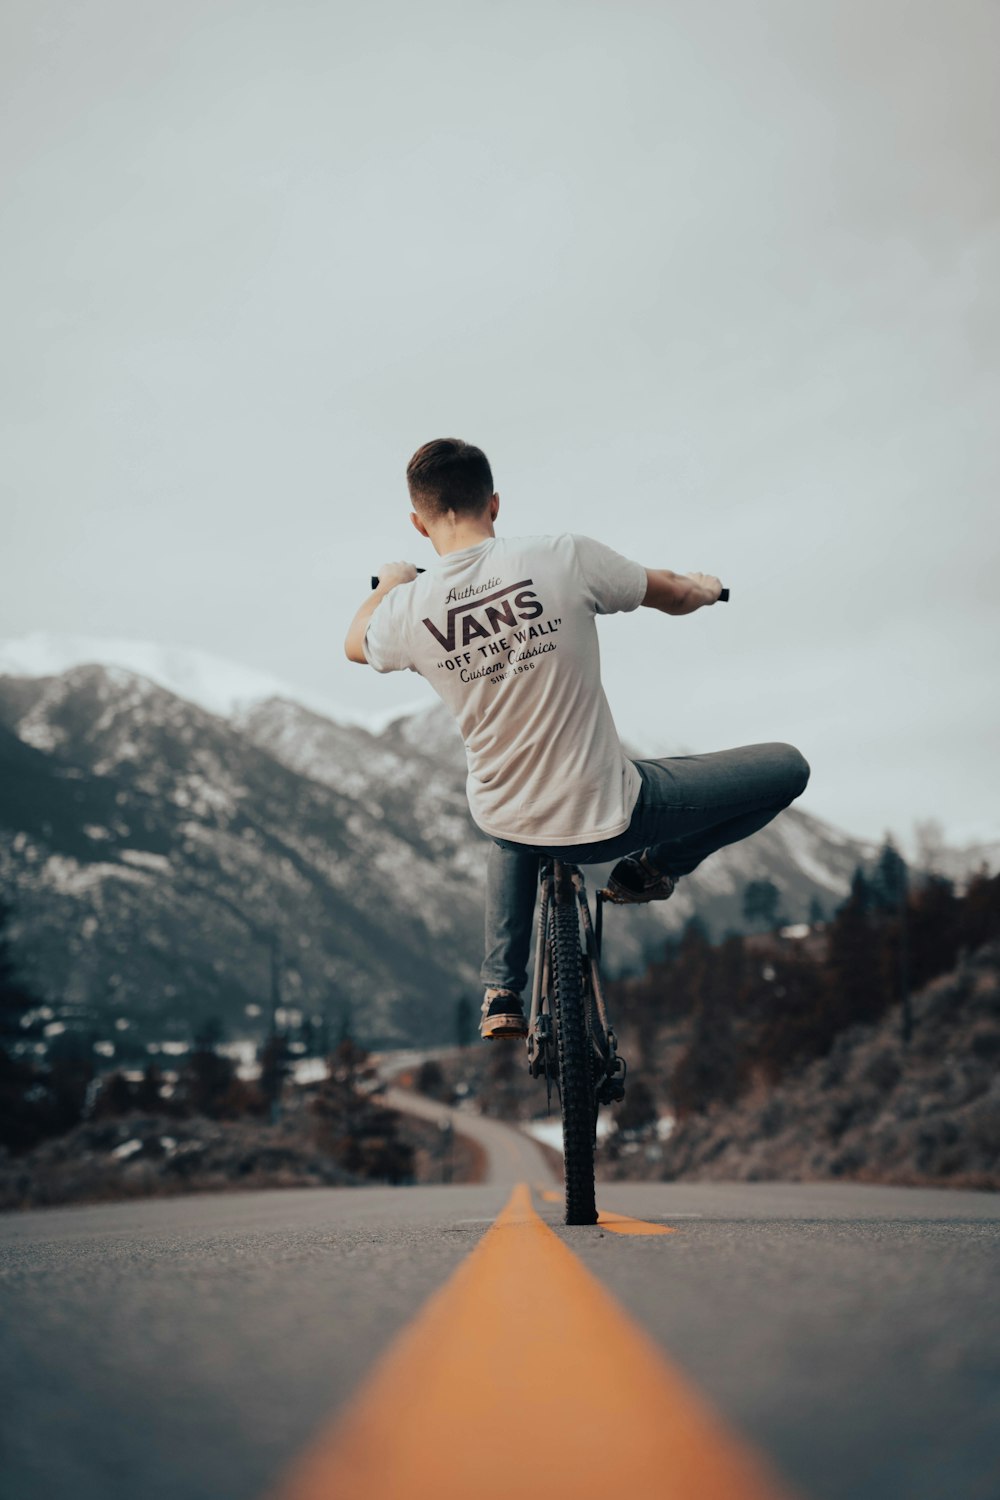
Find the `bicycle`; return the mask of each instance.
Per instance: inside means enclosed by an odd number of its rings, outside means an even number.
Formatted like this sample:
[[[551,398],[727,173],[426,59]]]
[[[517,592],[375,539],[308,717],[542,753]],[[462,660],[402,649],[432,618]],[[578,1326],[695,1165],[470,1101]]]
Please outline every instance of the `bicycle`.
[[[577,865],[544,856],[540,860],[540,894],[532,994],[527,1043],[529,1073],[545,1078],[550,1106],[552,1083],[556,1084],[562,1115],[566,1224],[596,1224],[595,1177],[596,1130],[599,1106],[624,1100],[627,1064],[617,1051],[617,1040],[610,1024],[599,966],[605,891],[596,893],[596,924],[592,921],[583,874]]]
[[[592,921],[583,874],[578,865],[540,854],[539,877],[540,898],[527,1043],[529,1073],[545,1079],[550,1107],[552,1084],[557,1088],[562,1116],[566,1224],[591,1226],[597,1222],[595,1187],[596,1132],[599,1106],[624,1100],[627,1064],[617,1051],[617,1039],[609,1021],[600,968],[604,902],[612,897],[604,889],[597,892],[595,917]],[[722,588],[720,602],[729,602],[730,589]],[[378,587],[378,576],[372,575],[372,588]]]

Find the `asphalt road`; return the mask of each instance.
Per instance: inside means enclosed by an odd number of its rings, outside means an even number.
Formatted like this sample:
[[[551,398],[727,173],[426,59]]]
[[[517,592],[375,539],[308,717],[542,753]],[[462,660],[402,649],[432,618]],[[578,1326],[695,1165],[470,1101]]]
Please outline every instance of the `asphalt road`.
[[[285,1191],[31,1212],[0,1217],[0,1430],[3,1500],[250,1500],[275,1486],[314,1436],[362,1385],[377,1360],[479,1243],[518,1179],[545,1186],[545,1164],[531,1143],[490,1122],[476,1122],[492,1159],[492,1180],[480,1187]],[[853,1186],[659,1185],[610,1186],[598,1195],[603,1208],[674,1229],[670,1235],[623,1234],[559,1226],[559,1206],[535,1191],[535,1205],[566,1246],[704,1395],[726,1423],[769,1459],[794,1492],[823,1500],[999,1500],[1000,1485],[1000,1199],[982,1194]],[[615,1368],[597,1359],[582,1372],[593,1387],[615,1380]],[[538,1413],[518,1412],[505,1431],[538,1428]],[[501,1398],[517,1406],[517,1391],[500,1370]],[[547,1290],[537,1283],[522,1289],[527,1308]]]

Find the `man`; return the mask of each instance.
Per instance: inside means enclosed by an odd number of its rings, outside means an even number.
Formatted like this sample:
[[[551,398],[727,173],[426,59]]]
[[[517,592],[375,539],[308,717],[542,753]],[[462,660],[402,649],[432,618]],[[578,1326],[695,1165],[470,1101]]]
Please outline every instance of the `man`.
[[[345,640],[346,655],[381,672],[408,669],[425,676],[457,719],[467,749],[469,805],[474,821],[489,837],[482,1035],[489,1040],[527,1035],[523,1003],[540,853],[587,864],[619,859],[608,883],[612,898],[623,903],[664,899],[709,854],[762,828],[805,789],[810,770],[797,749],[772,743],[705,755],[632,762],[621,748],[601,682],[595,615],[633,610],[642,605],[676,617],[716,603],[721,582],[710,575],[644,568],[590,538],[570,535],[499,539],[494,528],[500,506],[484,452],[458,439],[440,439],[421,446],[406,468],[413,525],[433,546],[438,560],[421,576],[409,562],[382,565],[378,586],[357,612]]]

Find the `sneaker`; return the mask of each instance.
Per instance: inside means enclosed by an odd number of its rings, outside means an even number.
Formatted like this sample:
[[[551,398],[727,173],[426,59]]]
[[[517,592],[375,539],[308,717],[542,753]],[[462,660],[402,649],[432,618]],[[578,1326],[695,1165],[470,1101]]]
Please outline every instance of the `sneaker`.
[[[486,992],[482,1007],[482,1016],[480,1031],[483,1039],[522,1039],[527,1037],[528,1029],[520,996],[508,989],[490,988]]]
[[[638,904],[668,899],[676,887],[676,879],[656,869],[647,856],[649,852],[645,850],[636,855],[625,857],[616,864],[609,877],[607,888],[601,894],[607,899],[618,904]]]

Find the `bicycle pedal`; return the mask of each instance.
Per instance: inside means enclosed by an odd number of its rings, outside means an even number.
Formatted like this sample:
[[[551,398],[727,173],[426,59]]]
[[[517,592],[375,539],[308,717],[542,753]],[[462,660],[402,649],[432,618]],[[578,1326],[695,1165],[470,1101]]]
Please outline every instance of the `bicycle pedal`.
[[[622,1102],[625,1096],[625,1082],[624,1077],[605,1078],[598,1088],[597,1095],[599,1103],[607,1105]]]
[[[607,1069],[597,1088],[597,1098],[600,1103],[607,1104],[622,1102],[625,1095],[625,1085],[627,1073],[627,1062],[614,1049],[614,1033],[609,1030],[609,1039],[612,1044],[611,1055],[607,1063]]]

